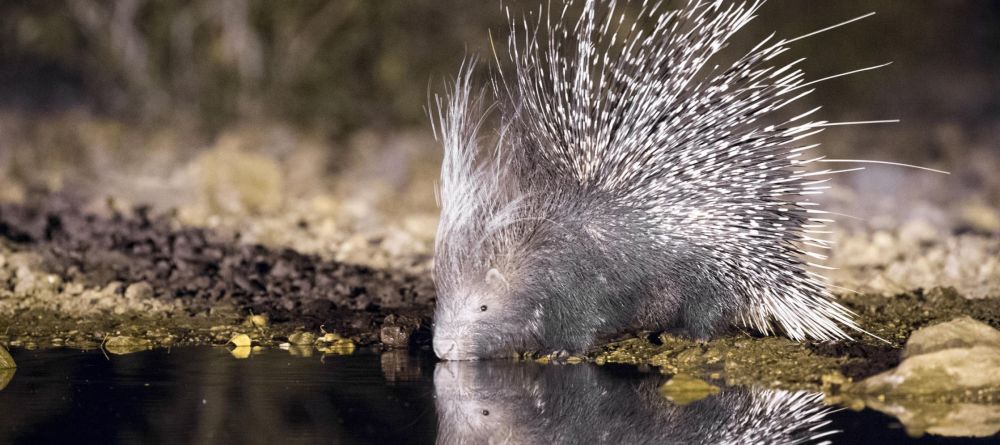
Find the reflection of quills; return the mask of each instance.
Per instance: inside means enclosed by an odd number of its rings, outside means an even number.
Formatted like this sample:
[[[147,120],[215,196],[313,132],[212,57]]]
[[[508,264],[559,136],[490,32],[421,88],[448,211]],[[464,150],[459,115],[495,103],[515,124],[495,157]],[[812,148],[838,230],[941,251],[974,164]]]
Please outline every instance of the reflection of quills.
[[[844,328],[858,329],[847,310],[832,300],[822,278],[808,269],[829,243],[821,238],[826,220],[807,198],[822,191],[824,180],[804,168],[817,159],[797,142],[831,124],[804,120],[810,112],[785,121],[774,113],[810,91],[795,63],[775,68],[770,61],[787,49],[788,40],[767,40],[728,66],[710,60],[755,13],[760,4],[692,0],[680,10],[669,11],[659,2],[599,2],[587,0],[552,6],[518,26],[513,19],[506,54],[514,68],[495,77],[492,91],[475,92],[467,65],[448,97],[438,100],[437,133],[445,147],[439,194],[442,213],[437,235],[434,271],[438,294],[433,347],[442,359],[465,359],[503,356],[526,351],[583,351],[603,337],[629,330],[671,330],[698,338],[710,337],[736,323],[768,334],[778,329],[794,339],[847,339]],[[492,108],[500,129],[491,143],[480,138],[480,128]]]
[[[611,443],[706,444],[787,444],[826,443],[823,438],[835,432],[827,428],[829,421],[823,419],[831,410],[823,407],[821,394],[761,389],[726,389],[716,395],[682,406],[674,405],[659,394],[658,388],[664,379],[658,373],[634,378],[613,375],[612,371],[592,366],[543,366],[532,363],[497,362],[442,362],[437,365],[434,378],[438,418],[438,444],[488,443],[492,444]]]

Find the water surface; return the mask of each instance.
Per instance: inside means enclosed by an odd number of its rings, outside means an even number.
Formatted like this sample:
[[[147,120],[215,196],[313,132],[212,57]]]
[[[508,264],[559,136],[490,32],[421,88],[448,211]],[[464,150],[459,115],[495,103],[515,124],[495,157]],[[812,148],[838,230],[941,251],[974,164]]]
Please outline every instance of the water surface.
[[[923,443],[930,444],[989,443],[993,441],[932,437],[910,438],[895,420],[873,411],[830,410],[817,394],[745,388],[725,388],[716,395],[680,406],[666,400],[658,390],[666,378],[656,373],[643,373],[629,367],[580,365],[544,365],[504,362],[438,363],[430,354],[398,351],[381,354],[363,351],[347,356],[293,356],[289,351],[265,350],[239,361],[224,348],[201,347],[151,351],[121,356],[71,350],[11,351],[19,367],[0,397],[0,443],[482,443],[487,441],[517,443],[585,442],[606,443],[822,443]]]

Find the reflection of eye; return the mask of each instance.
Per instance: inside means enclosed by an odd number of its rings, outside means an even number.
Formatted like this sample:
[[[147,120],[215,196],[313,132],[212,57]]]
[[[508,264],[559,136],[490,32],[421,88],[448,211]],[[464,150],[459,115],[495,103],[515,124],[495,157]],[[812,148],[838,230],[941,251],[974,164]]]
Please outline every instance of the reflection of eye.
[[[483,416],[487,416],[491,413],[487,410],[485,409],[481,411]]]
[[[481,307],[480,305],[480,311],[483,312],[487,311],[487,309],[488,309],[486,305],[482,305]]]

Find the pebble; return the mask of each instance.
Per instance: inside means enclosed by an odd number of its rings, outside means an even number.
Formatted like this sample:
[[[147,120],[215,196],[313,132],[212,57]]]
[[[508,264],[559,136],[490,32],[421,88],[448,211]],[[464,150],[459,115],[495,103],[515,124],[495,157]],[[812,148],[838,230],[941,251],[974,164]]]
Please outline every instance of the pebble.
[[[154,295],[154,291],[152,287],[149,283],[144,281],[140,282],[134,283],[127,287],[125,294],[126,299],[133,300],[143,300],[152,298]]]
[[[289,343],[300,346],[305,345],[313,345],[316,341],[316,337],[315,333],[299,331],[294,333],[289,336]]]
[[[252,340],[248,335],[244,334],[239,334],[232,337],[228,342],[238,348],[245,347],[250,347],[252,344]]]
[[[154,345],[150,340],[141,338],[126,336],[113,336],[107,338],[102,347],[108,352],[117,355],[123,355],[152,349]]]

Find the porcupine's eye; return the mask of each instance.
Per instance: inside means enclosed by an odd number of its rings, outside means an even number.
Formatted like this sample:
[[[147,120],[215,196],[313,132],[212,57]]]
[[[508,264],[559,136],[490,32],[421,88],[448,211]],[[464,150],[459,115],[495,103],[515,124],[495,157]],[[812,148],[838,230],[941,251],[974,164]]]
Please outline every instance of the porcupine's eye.
[[[479,309],[480,309],[481,312],[486,312],[488,308],[486,305],[481,305]]]

